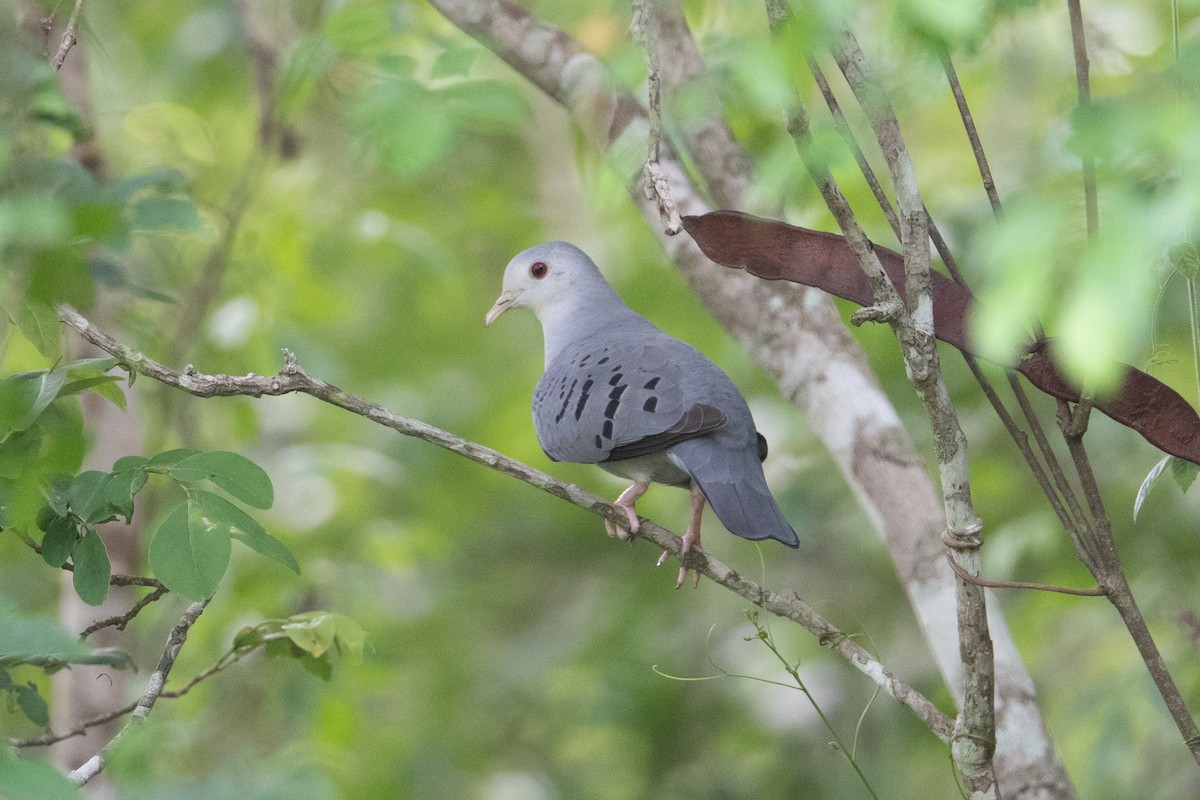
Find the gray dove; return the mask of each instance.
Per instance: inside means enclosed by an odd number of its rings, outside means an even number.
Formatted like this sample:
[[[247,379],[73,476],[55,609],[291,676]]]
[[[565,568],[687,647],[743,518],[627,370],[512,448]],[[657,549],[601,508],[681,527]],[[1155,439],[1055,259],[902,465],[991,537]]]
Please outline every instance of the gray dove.
[[[692,547],[700,544],[701,517],[706,500],[728,531],[749,540],[775,539],[791,547],[798,547],[797,535],[782,514],[765,481],[761,461],[766,455],[766,440],[757,432],[747,404],[730,378],[695,347],[669,336],[627,306],[585,253],[567,242],[548,242],[518,253],[505,268],[502,293],[484,318],[488,326],[510,308],[530,308],[539,319],[544,332],[545,370],[535,389],[532,404],[534,424],[540,445],[551,460],[593,464],[634,482],[614,503],[628,516],[628,534],[605,519],[607,534],[629,540],[640,529],[635,504],[652,482],[691,489],[691,520],[683,537],[682,565]],[[681,565],[677,585],[683,584],[688,569]]]

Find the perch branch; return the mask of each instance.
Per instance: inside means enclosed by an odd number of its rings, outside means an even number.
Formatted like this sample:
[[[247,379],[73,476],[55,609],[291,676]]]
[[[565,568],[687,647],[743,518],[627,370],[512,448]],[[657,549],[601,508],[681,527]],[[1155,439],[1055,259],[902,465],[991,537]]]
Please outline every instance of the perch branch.
[[[628,524],[624,513],[599,496],[559,480],[493,450],[423,422],[404,417],[307,374],[285,350],[285,366],[276,376],[206,375],[191,369],[181,372],[168,368],[110,337],[68,306],[59,308],[60,319],[94,345],[118,358],[125,368],[198,397],[239,396],[259,398],[300,392],[411,437],[419,438],[515,478],[623,526]],[[951,720],[916,690],[895,678],[879,661],[816,612],[794,592],[777,592],[766,589],[695,547],[688,556],[688,566],[763,609],[803,626],[909,709],[939,737],[947,741],[952,728]],[[678,556],[681,550],[680,538],[649,520],[643,520],[639,536]]]

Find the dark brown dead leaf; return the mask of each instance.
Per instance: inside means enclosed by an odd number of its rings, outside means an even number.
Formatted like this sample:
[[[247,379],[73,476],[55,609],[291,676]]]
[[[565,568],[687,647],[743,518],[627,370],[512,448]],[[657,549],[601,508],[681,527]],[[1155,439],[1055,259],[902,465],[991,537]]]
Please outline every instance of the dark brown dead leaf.
[[[787,280],[811,286],[866,307],[874,302],[873,293],[853,251],[841,235],[816,231],[729,210],[682,218],[686,230],[710,259],[727,267],[743,269],[767,280]],[[1116,421],[1136,431],[1161,450],[1200,465],[1200,416],[1182,396],[1145,372],[1126,366],[1121,388],[1109,398],[1097,398],[1093,406]],[[935,271],[931,276],[934,305],[935,337],[973,356],[966,333],[966,317],[974,298],[969,290]],[[1051,396],[1077,403],[1080,391],[1068,383],[1049,356],[1045,341],[1033,344],[1019,363],[1011,366],[1024,375],[1032,385]],[[874,251],[902,297],[905,285],[902,255],[877,245]]]

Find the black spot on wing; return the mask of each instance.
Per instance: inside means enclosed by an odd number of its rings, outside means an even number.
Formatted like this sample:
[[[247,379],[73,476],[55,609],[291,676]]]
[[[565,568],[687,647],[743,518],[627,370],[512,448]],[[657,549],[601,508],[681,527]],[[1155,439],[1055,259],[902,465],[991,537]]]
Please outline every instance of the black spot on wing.
[[[611,419],[606,419],[603,425],[602,434],[605,438],[612,439],[613,423]]]
[[[657,396],[650,396],[645,402],[643,406],[643,410],[650,413],[654,413],[656,409],[658,398]]]
[[[563,398],[562,406],[555,418],[555,424],[559,423],[565,414],[568,408],[576,385],[579,379],[576,379],[571,382],[570,388],[560,392],[560,398]]]
[[[590,390],[593,385],[593,381],[589,378],[584,383],[581,389],[581,394],[575,409],[574,414],[576,421],[580,420],[585,406],[590,396]]]
[[[645,384],[643,388],[650,390],[652,390],[656,388],[661,378],[657,376],[650,380]]]
[[[617,372],[610,378],[609,383],[610,385],[615,386],[620,383],[624,376],[621,372]]]

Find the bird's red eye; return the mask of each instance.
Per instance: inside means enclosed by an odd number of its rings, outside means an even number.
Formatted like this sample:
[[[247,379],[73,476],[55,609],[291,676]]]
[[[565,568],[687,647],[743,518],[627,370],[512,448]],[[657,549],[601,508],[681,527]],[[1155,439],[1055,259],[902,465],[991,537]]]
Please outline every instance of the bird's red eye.
[[[530,267],[530,273],[533,278],[538,279],[542,279],[547,275],[549,268],[545,262],[541,261],[536,261]]]

